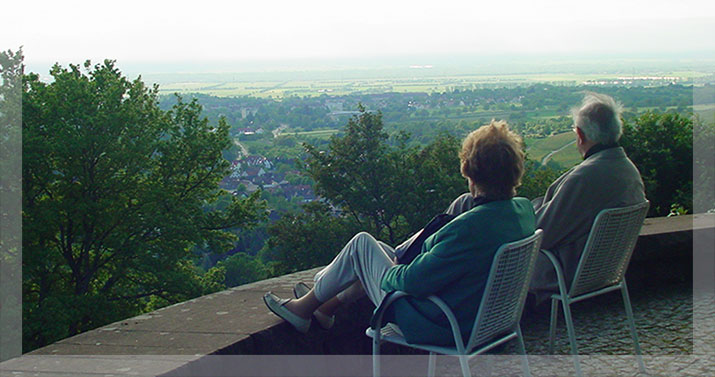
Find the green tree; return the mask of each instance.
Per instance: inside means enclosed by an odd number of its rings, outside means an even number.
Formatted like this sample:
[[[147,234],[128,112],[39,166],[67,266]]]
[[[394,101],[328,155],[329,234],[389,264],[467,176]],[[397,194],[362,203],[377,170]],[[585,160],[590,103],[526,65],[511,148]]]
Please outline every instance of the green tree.
[[[0,51],[0,237],[0,311],[0,362],[21,355],[21,329],[18,325],[22,318],[21,276],[21,187],[21,125],[23,58],[22,50],[14,51]]]
[[[383,129],[382,116],[379,112],[373,113],[366,110],[363,106],[359,105],[360,114],[351,118],[345,128],[344,136],[332,136],[327,151],[321,151],[310,145],[304,144],[308,155],[305,165],[305,171],[315,181],[315,191],[336,207],[348,214],[360,227],[378,237],[385,235],[390,242],[395,243],[401,235],[396,230],[398,216],[403,213],[404,202],[401,198],[405,187],[401,179],[404,166],[399,165],[400,159],[389,146],[387,142],[389,136]]]
[[[142,311],[150,299],[158,297],[168,303],[199,295],[205,290],[192,262],[194,247],[227,250],[235,238],[227,229],[253,225],[263,214],[263,205],[256,195],[243,200],[232,198],[224,210],[211,209],[211,205],[225,195],[217,184],[229,171],[229,163],[222,158],[222,151],[229,147],[228,126],[222,119],[213,127],[201,114],[201,106],[195,101],[185,103],[180,99],[169,113],[159,109],[157,99],[158,87],[147,88],[140,78],[131,81],[122,76],[112,60],[102,64],[64,67],[56,65],[51,69],[52,83],[43,83],[35,73],[25,76],[23,87],[23,242],[24,348],[28,350]]]
[[[693,209],[697,212],[710,212],[715,211],[715,165],[713,164],[715,157],[715,122],[710,116],[710,120],[703,120],[698,117],[694,119],[694,132],[693,137],[695,152],[693,163],[694,171],[693,181],[694,185]]]
[[[329,263],[345,244],[359,229],[350,218],[335,213],[328,204],[318,201],[305,204],[303,212],[293,212],[285,215],[268,227],[269,238],[261,254],[263,260],[271,261],[274,275],[279,275],[311,268]]]
[[[548,188],[563,172],[563,171],[547,166],[542,166],[539,162],[532,160],[527,157],[525,164],[525,172],[523,177],[521,186],[517,188],[517,195],[531,199],[534,199],[543,196]]]
[[[466,180],[461,174],[458,154],[461,147],[460,141],[448,133],[440,133],[435,140],[423,148],[403,149],[395,153],[403,158],[404,163],[399,172],[399,179],[401,183],[402,200],[405,208],[401,214],[408,227],[402,235],[413,233],[423,227],[430,218],[446,210],[453,199],[468,190]]]
[[[270,271],[259,258],[242,252],[239,252],[218,263],[212,270],[217,268],[225,270],[224,283],[226,287],[233,287],[268,278]]]
[[[651,202],[649,216],[665,216],[669,214],[673,203],[680,206],[692,213],[693,205],[692,199],[693,159],[693,124],[691,119],[679,114],[648,112],[630,122],[624,122],[624,132],[620,142],[630,158],[638,168],[642,176],[645,186],[646,196]]]
[[[381,113],[370,113],[360,106],[360,114],[349,121],[343,136],[332,136],[326,152],[306,144],[308,154],[303,171],[316,182],[316,191],[326,199],[329,203],[315,202],[305,206],[302,213],[288,213],[268,228],[269,239],[261,254],[264,260],[272,261],[274,272],[279,274],[310,268],[328,263],[350,238],[359,230],[364,230],[394,245],[423,226],[433,216],[445,210],[452,199],[466,190],[466,184],[459,171],[459,143],[453,136],[442,134],[425,148],[408,146],[409,135],[402,133],[391,138],[383,131]]]

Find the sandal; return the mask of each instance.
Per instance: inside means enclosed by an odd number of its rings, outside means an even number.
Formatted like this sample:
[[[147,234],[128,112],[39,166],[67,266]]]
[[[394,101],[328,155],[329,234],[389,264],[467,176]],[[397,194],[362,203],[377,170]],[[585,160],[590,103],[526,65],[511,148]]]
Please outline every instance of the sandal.
[[[335,315],[329,316],[324,314],[317,309],[313,314],[318,322],[321,328],[328,330],[332,328],[335,322]],[[306,283],[300,282],[294,286],[293,291],[295,298],[298,299],[302,297],[308,293],[311,289]]]
[[[295,314],[286,308],[285,305],[291,299],[281,299],[270,291],[263,296],[263,299],[267,307],[275,314],[293,326],[298,331],[302,333],[307,333],[311,324],[311,318],[305,319]]]

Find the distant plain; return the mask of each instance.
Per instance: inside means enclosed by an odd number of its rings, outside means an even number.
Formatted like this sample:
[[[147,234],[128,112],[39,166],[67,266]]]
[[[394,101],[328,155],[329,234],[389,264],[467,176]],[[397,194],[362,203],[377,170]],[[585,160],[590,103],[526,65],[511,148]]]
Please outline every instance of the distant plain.
[[[309,97],[324,95],[336,96],[354,94],[377,94],[390,92],[405,93],[438,93],[456,89],[463,90],[547,83],[554,85],[598,85],[602,82],[627,84],[628,81],[640,80],[645,84],[660,85],[670,82],[685,84],[695,83],[700,79],[711,77],[712,73],[697,71],[675,71],[673,72],[658,72],[647,76],[642,74],[604,73],[577,74],[569,73],[486,75],[469,75],[425,76],[423,71],[416,77],[380,78],[360,78],[304,80],[287,78],[283,80],[268,79],[252,81],[251,75],[235,74],[218,74],[207,79],[225,79],[213,81],[182,81],[181,75],[174,75],[173,79],[163,78],[164,83],[160,85],[160,94],[183,93],[198,93],[222,97],[243,96],[278,99],[289,96]]]
[[[309,63],[291,68],[272,66],[256,66],[232,71],[232,66],[223,66],[217,71],[205,73],[149,73],[142,75],[147,81],[159,83],[159,94],[166,95],[175,93],[185,95],[196,93],[220,97],[241,97],[270,98],[278,101],[288,97],[337,97],[351,95],[370,95],[390,93],[441,93],[458,90],[490,89],[531,85],[539,83],[563,86],[593,86],[594,90],[603,85],[616,85],[659,86],[673,83],[698,86],[707,83],[715,83],[714,59],[708,55],[681,58],[677,56],[621,59],[604,58],[578,59],[535,58],[531,59],[502,57],[491,59],[455,62],[438,60],[433,64],[425,64],[430,59],[420,59],[420,64],[409,64],[405,62],[375,63],[371,62]],[[580,156],[573,142],[573,133],[567,132],[543,138],[526,138],[528,158],[545,163],[550,161],[563,167],[572,166],[580,161]],[[509,111],[493,109],[474,109],[468,113],[454,114],[450,118],[467,120],[508,118]],[[295,136],[299,141],[311,138],[325,139],[339,132],[336,128],[306,131],[288,128],[281,134]],[[545,109],[528,113],[531,119],[544,119],[567,115]],[[711,114],[715,108],[715,104],[697,104],[691,108],[698,114]],[[428,116],[421,120],[440,120],[440,117]],[[629,109],[638,112],[652,109],[646,108]]]

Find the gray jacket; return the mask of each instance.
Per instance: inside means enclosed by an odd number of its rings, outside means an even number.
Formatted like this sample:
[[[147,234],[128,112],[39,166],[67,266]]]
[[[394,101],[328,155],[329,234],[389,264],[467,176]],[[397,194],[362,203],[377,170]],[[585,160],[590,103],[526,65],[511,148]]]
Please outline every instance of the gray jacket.
[[[549,186],[544,197],[533,200],[536,213],[537,228],[544,229],[542,248],[553,252],[560,258],[568,285],[572,280],[594,219],[601,210],[608,208],[627,206],[645,201],[644,187],[640,174],[634,164],[630,161],[621,147],[617,147],[599,151],[565,173]],[[555,272],[547,258],[540,254],[536,266],[531,285],[532,291],[557,289]]]

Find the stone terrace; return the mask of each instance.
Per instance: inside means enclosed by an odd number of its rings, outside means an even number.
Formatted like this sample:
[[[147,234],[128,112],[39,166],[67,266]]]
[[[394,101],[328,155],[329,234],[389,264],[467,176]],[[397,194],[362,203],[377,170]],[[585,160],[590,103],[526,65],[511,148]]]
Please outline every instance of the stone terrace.
[[[363,334],[373,308],[365,299],[339,311],[336,327],[329,332],[314,326],[308,334],[302,336],[266,309],[260,297],[269,290],[288,298],[296,281],[310,281],[318,268],[233,288],[161,309],[154,312],[117,322],[58,342],[15,359],[0,363],[0,376],[62,376],[67,375],[108,376],[138,375],[143,376],[286,375],[371,375],[371,341]],[[639,334],[649,374],[663,376],[715,375],[715,337],[713,297],[693,293],[693,261],[704,260],[693,253],[693,240],[702,238],[712,254],[715,237],[715,215],[697,215],[671,218],[650,218],[646,220],[627,276]],[[638,375],[632,348],[620,296],[617,292],[576,304],[573,311],[580,351],[583,371],[587,375]],[[522,322],[532,373],[537,376],[572,375],[573,371],[563,319],[557,333],[556,353],[564,356],[546,356],[548,329],[548,305],[526,309]],[[497,375],[521,375],[513,341],[490,354],[472,359],[472,373],[477,374],[492,371]],[[385,358],[384,365],[388,373],[399,363],[398,375],[423,375],[426,367],[425,356],[401,348],[385,346],[383,350],[393,355]],[[458,375],[455,358],[438,358],[438,375]]]

